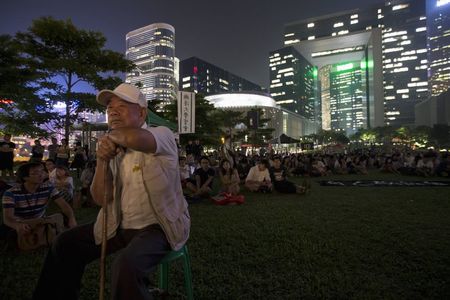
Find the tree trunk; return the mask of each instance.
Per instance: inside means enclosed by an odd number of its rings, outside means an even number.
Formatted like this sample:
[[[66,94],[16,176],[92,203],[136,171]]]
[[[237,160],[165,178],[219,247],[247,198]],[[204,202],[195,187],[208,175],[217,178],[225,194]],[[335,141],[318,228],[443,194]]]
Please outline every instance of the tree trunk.
[[[72,75],[70,72],[68,75],[67,85],[67,89],[65,102],[66,106],[65,125],[65,138],[69,143],[70,129],[70,120],[71,98],[72,79]]]

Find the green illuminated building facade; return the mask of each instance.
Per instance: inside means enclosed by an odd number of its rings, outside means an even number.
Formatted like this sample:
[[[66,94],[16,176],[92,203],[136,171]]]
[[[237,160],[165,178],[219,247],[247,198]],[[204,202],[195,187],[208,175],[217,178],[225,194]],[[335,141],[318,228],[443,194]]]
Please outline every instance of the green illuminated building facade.
[[[343,131],[350,135],[360,128],[383,126],[384,119],[381,29],[373,29],[369,31],[350,34],[336,40],[336,38],[325,38],[308,41],[271,52],[270,57],[270,77],[271,81],[270,90],[271,95],[281,107],[300,114],[317,123],[318,127],[327,130]],[[335,48],[338,41],[340,48]]]
[[[329,77],[330,113],[331,129],[338,131],[355,131],[359,128],[367,127],[367,107],[366,94],[364,80],[364,73],[360,66],[360,61],[356,61],[343,64],[333,65],[330,69]]]
[[[381,101],[384,102],[384,109],[383,123],[378,126],[390,125],[395,127],[414,124],[414,105],[426,99],[429,95],[427,69],[427,20],[425,8],[426,2],[433,6],[435,30],[434,39],[428,41],[430,46],[436,48],[432,53],[436,55],[435,64],[437,72],[436,79],[443,79],[446,72],[444,64],[448,62],[445,55],[447,48],[441,47],[449,44],[445,42],[448,35],[445,30],[448,30],[448,18],[446,19],[444,11],[447,0],[385,0],[380,3],[366,8],[358,8],[290,23],[285,26],[284,42],[285,46],[309,48],[315,58],[336,54],[353,53],[365,49],[363,44],[355,44],[349,47],[341,46],[349,36],[355,33],[372,32],[376,29],[381,30],[381,47],[376,55],[381,56],[381,62],[383,93]],[[328,45],[324,50],[318,50],[307,45],[314,41],[320,41],[327,38],[334,38],[333,42]],[[344,57],[339,63],[352,60]],[[435,83],[437,89],[440,83]],[[310,61],[308,57],[303,55]]]

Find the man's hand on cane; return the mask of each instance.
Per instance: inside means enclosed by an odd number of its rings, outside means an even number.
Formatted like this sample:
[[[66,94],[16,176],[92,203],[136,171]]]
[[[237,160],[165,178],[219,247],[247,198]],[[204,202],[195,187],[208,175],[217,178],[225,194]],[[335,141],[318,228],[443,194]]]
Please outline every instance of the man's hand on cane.
[[[108,134],[105,135],[99,138],[98,142],[97,157],[98,158],[106,162],[108,162],[113,158],[119,153],[121,148],[116,145],[108,136]]]

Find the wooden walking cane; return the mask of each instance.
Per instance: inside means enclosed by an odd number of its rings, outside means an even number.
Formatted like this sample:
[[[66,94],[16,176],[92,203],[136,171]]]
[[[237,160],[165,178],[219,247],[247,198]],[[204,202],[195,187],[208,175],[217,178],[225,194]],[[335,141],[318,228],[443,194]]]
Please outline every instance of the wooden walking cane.
[[[103,210],[102,215],[102,239],[101,246],[100,269],[100,281],[99,300],[104,300],[105,288],[105,261],[106,255],[107,233],[107,190],[106,192],[107,184],[107,179],[108,163],[105,161],[103,170],[104,174],[104,193],[102,206]]]

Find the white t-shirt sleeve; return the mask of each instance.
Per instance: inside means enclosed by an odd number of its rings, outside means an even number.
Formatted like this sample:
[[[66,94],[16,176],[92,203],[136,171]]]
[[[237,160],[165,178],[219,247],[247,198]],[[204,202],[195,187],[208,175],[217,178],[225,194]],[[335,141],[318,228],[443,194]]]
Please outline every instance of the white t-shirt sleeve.
[[[173,133],[166,127],[161,126],[159,127],[150,127],[146,129],[152,133],[155,139],[157,146],[156,150],[154,154],[159,155],[172,155],[177,156],[177,147]]]
[[[246,181],[252,180],[251,181],[257,180],[253,177],[255,177],[254,172],[255,174],[255,170],[253,166],[252,168],[250,168],[249,172],[246,178]]]

